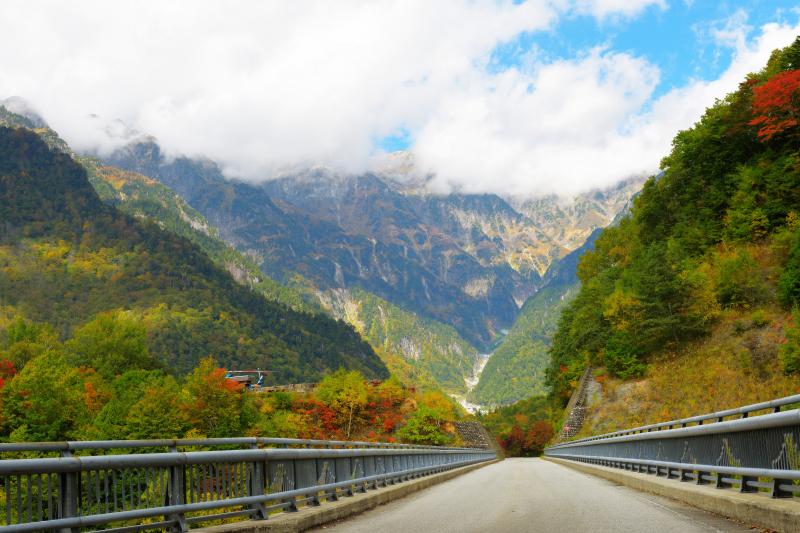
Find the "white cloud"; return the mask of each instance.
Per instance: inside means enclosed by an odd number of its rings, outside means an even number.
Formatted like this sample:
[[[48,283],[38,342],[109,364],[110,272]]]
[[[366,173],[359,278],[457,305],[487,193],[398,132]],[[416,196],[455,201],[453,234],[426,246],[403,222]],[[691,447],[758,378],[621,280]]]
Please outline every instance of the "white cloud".
[[[85,118],[91,113],[122,120],[157,137],[171,151],[206,155],[225,162],[232,170],[254,176],[276,166],[307,160],[355,168],[365,165],[375,138],[387,135],[403,124],[419,124],[443,96],[485,61],[498,42],[510,40],[521,32],[548,29],[557,15],[554,7],[542,0],[515,5],[510,1],[346,0],[284,1],[280,2],[206,1],[117,3],[103,0],[64,3],[7,0],[0,7],[0,95],[18,94],[30,100],[79,149],[108,143],[98,121]]]
[[[679,130],[689,128],[715,100],[736,89],[747,74],[761,69],[774,49],[789,45],[800,31],[800,26],[769,24],[763,27],[756,38],[749,42],[745,38],[747,25],[726,25],[726,34],[719,39],[734,46],[731,64],[717,80],[694,80],[653,100],[653,92],[658,80],[658,69],[643,59],[626,54],[597,49],[584,57],[542,65],[528,73],[512,71],[496,77],[483,76],[475,81],[469,90],[453,96],[439,108],[420,133],[416,150],[425,167],[437,173],[436,186],[443,191],[457,188],[466,192],[495,192],[526,195],[549,193],[572,194],[594,187],[606,186],[626,177],[656,173],[661,158],[669,152],[672,138]]]
[[[549,31],[564,14],[589,13],[601,20],[612,16],[631,17],[651,5],[665,9],[664,0],[532,0],[518,5],[509,0],[294,0],[262,2],[239,0],[144,0],[132,3],[85,0],[67,3],[56,0],[3,0],[0,7],[0,96],[23,95],[75,148],[109,150],[121,140],[108,134],[107,124],[88,115],[120,119],[130,126],[156,136],[169,154],[204,155],[221,162],[230,174],[259,180],[284,167],[307,163],[324,164],[355,172],[369,168],[376,140],[404,128],[411,132],[417,157],[425,167],[437,173],[436,187],[527,194],[575,191],[609,183],[630,175],[654,171],[677,128],[689,126],[713,99],[736,87],[744,72],[760,67],[772,48],[788,44],[798,28],[768,25],[756,41],[730,40],[736,51],[732,67],[717,82],[696,82],[652,102],[659,70],[642,58],[599,47],[576,58],[544,63],[534,52],[522,68],[490,73],[486,68],[495,47],[525,32]]]

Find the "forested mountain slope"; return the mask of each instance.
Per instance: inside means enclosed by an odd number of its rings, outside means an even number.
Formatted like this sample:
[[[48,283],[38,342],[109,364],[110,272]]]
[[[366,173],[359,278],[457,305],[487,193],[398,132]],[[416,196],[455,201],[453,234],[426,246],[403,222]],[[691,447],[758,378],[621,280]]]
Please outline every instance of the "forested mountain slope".
[[[391,174],[340,175],[322,167],[254,183],[226,179],[217,165],[209,161],[182,157],[166,158],[153,138],[139,138],[105,160],[109,164],[149,176],[173,189],[218,228],[224,240],[258,262],[261,269],[289,286],[297,273],[319,291],[358,287],[419,316],[452,325],[462,337],[478,348],[488,346],[501,330],[511,326],[523,302],[541,286],[541,275],[550,263],[571,250],[556,243],[497,195],[434,195],[424,190],[424,183],[412,185]],[[609,205],[626,201],[632,192],[624,188],[602,197]]]
[[[266,299],[234,281],[229,273],[216,266],[196,245],[146,222],[136,220],[103,203],[89,183],[85,170],[65,153],[50,149],[37,135],[26,130],[0,127],[0,266],[0,301],[5,313],[51,324],[65,336],[99,313],[128,308],[147,325],[149,350],[158,362],[179,373],[189,371],[203,356],[212,355],[225,366],[257,366],[274,371],[270,379],[281,382],[317,380],[326,372],[342,366],[361,370],[369,376],[387,376],[384,364],[350,326],[323,316],[300,313]]]
[[[253,261],[222,241],[217,230],[198,212],[192,208],[176,193],[157,181],[136,173],[105,165],[98,158],[77,156],[55,131],[49,128],[43,120],[28,109],[25,115],[11,112],[3,105],[6,101],[0,101],[0,126],[27,128],[39,135],[51,148],[70,155],[85,168],[90,182],[99,196],[105,203],[114,205],[118,209],[137,218],[154,222],[171,233],[187,238],[196,244],[218,265],[229,271],[237,281],[252,288],[270,300],[282,303],[298,311],[320,311],[313,298],[278,283],[263,273]],[[24,100],[12,99],[13,103],[25,110]]]
[[[578,260],[586,252],[591,250],[600,232],[599,228],[593,232],[582,246],[554,263],[545,275],[545,285],[525,303],[514,325],[488,360],[478,383],[471,393],[469,401],[484,405],[505,405],[531,396],[547,393],[546,371],[549,366],[549,351],[561,311],[576,294],[579,286],[576,271]]]
[[[471,376],[477,351],[450,327],[430,319],[421,318],[361,289],[333,289],[321,292],[298,274],[292,276],[293,287],[287,287],[276,282],[262,272],[254,261],[221,240],[217,229],[173,191],[161,183],[144,175],[106,165],[95,157],[78,157],[78,161],[87,171],[89,180],[102,200],[137,218],[151,221],[170,232],[187,238],[196,244],[219,266],[230,272],[237,281],[264,295],[267,299],[283,303],[294,309],[312,312],[326,312],[353,325],[371,344],[390,369],[407,383],[430,389],[441,388],[464,393],[465,379]],[[11,113],[0,106],[0,124],[31,129],[57,150],[72,154],[66,143],[37,116],[29,112],[29,117]]]
[[[78,160],[87,171],[90,182],[102,200],[135,217],[153,221],[171,233],[187,238],[196,244],[218,265],[223,267],[240,283],[250,287],[270,300],[282,303],[297,311],[318,312],[320,307],[299,292],[279,284],[261,271],[255,261],[236,250],[221,240],[218,230],[209,224],[207,220],[170,189],[158,182],[140,174],[105,165],[93,158],[84,158]]]
[[[610,375],[622,378],[646,377],[641,386],[650,392],[625,396],[629,411],[648,396],[647,416],[671,417],[686,406],[726,399],[741,403],[762,395],[797,392],[797,378],[783,378],[800,372],[800,314],[793,310],[800,302],[800,37],[792,46],[775,52],[763,70],[744,79],[738,89],[708,109],[697,125],[676,135],[671,153],[662,161],[663,174],[647,182],[630,215],[602,233],[594,250],[583,257],[577,270],[582,285],[579,294],[563,312],[555,335],[549,376],[556,398],[566,403],[573,381],[587,364],[604,367]],[[681,367],[700,369],[693,381],[674,378]],[[706,393],[709,386],[738,392],[738,399]],[[669,385],[650,372],[669,372]]]
[[[361,289],[334,289],[321,294],[322,305],[336,317],[353,324],[356,329],[373,347],[387,365],[390,371],[404,382],[425,388],[440,387],[447,392],[463,395],[466,391],[466,380],[472,377],[479,355],[475,348],[459,336],[451,326],[418,316]]]
[[[516,313],[516,306],[511,292],[503,285],[475,298],[464,293],[458,285],[447,282],[441,274],[424,263],[425,255],[463,265],[463,272],[484,272],[484,268],[465,254],[450,253],[451,245],[440,241],[435,234],[402,227],[391,240],[380,240],[372,236],[348,231],[321,213],[306,211],[270,195],[263,187],[243,182],[226,180],[214,163],[181,158],[170,161],[165,160],[157,144],[150,142],[139,142],[118,153],[107,161],[115,166],[135,171],[159,180],[174,190],[218,228],[226,241],[257,260],[262,269],[276,275],[281,282],[290,283],[297,272],[320,290],[358,286],[417,313],[452,325],[471,342],[480,344],[491,340],[495,329],[511,323]],[[383,204],[387,225],[393,212],[401,218],[402,206]]]

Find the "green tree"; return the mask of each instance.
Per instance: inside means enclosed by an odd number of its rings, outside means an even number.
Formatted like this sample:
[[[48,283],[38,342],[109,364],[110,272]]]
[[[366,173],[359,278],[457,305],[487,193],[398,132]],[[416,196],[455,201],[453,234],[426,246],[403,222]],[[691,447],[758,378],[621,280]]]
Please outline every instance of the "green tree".
[[[347,419],[346,432],[346,437],[349,438],[351,434],[353,419],[356,414],[366,406],[368,398],[368,391],[363,375],[356,370],[348,371],[344,369],[340,369],[327,376],[320,382],[315,391],[317,398],[322,402],[340,413]]]
[[[177,438],[187,429],[188,423],[180,404],[180,388],[174,378],[156,370],[129,370],[116,378],[112,384],[113,396],[98,414],[94,421],[95,438],[108,439],[163,438]]]
[[[755,306],[767,298],[768,292],[760,266],[746,249],[740,249],[732,254],[717,254],[717,260],[719,273],[716,288],[717,298],[722,305],[730,307],[742,307],[747,308]]]
[[[646,368],[637,351],[636,344],[629,334],[622,332],[616,332],[608,341],[604,357],[605,365],[612,374],[624,379],[641,376],[644,372]]]
[[[153,384],[145,389],[142,397],[132,406],[125,419],[126,439],[147,439],[180,438],[188,428],[188,422],[181,408],[178,384],[171,376],[166,376],[158,383]]]
[[[77,365],[95,368],[101,375],[110,380],[130,369],[151,369],[157,366],[147,348],[147,334],[144,324],[130,311],[115,310],[98,314],[95,318],[77,329],[71,339],[67,341],[66,346],[71,355],[72,361]]]
[[[788,260],[780,276],[778,283],[778,295],[779,299],[784,305],[791,306],[800,305],[800,230],[796,230],[789,253]]]
[[[56,352],[47,352],[30,361],[2,390],[5,430],[13,435],[21,431],[29,439],[40,441],[62,440],[76,436],[82,426],[88,425],[91,420],[91,409],[99,407],[96,402],[98,385],[96,380],[87,380],[87,373],[69,365],[63,354]]]
[[[17,316],[6,329],[5,350],[0,350],[0,358],[9,360],[17,370],[21,369],[32,359],[49,350],[55,350],[61,347],[57,333],[48,323],[36,323]]]
[[[414,444],[441,445],[445,445],[451,441],[451,437],[443,430],[443,425],[446,421],[441,412],[425,405],[420,405],[417,409],[408,419],[405,425],[396,432],[401,441]]]

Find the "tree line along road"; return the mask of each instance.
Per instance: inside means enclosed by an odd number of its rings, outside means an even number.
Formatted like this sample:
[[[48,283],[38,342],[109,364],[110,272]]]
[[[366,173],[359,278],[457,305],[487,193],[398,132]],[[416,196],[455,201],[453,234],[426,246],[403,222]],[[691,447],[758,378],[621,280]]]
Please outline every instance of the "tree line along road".
[[[342,533],[374,532],[399,533],[544,532],[602,532],[693,533],[754,531],[748,527],[698,509],[666,499],[640,492],[541,459],[513,458],[484,467],[344,521],[315,530]]]

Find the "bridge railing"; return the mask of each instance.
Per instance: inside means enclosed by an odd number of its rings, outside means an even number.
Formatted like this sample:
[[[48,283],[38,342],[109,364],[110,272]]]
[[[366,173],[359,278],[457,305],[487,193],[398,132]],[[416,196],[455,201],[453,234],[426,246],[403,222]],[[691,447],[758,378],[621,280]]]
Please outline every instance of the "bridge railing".
[[[773,497],[790,497],[800,494],[800,409],[781,411],[782,407],[800,403],[800,394],[775,400],[710,414],[629,429],[555,445],[544,450],[546,456],[561,458],[643,472],[700,484],[714,483],[718,488],[738,487],[741,492],[770,491]],[[767,410],[772,413],[755,416],[750,415]],[[733,416],[739,417],[731,420],[725,419]]]
[[[385,442],[347,441],[284,438],[240,437],[234,438],[170,439],[136,440],[110,440],[74,441],[0,443],[0,458],[22,452],[45,453],[72,452],[76,453],[106,451],[116,452],[124,451],[139,452],[137,451],[151,452],[156,449],[209,449],[216,448],[257,447],[308,448],[384,448],[407,449],[442,449],[438,446],[419,445]],[[470,449],[472,448],[451,448],[453,449]]]
[[[16,458],[0,460],[0,525],[0,532],[75,531],[87,528],[118,532],[151,529],[187,530],[191,524],[235,517],[266,519],[270,513],[296,510],[299,504],[311,505],[409,479],[496,458],[492,450],[356,442],[242,438],[144,441],[101,441],[45,443],[8,443],[0,445],[0,452],[24,453],[59,452],[61,457]],[[179,449],[217,446],[234,447],[243,445],[248,448],[185,451]],[[76,455],[87,450],[111,450],[115,453]],[[168,452],[147,451],[166,445]]]

